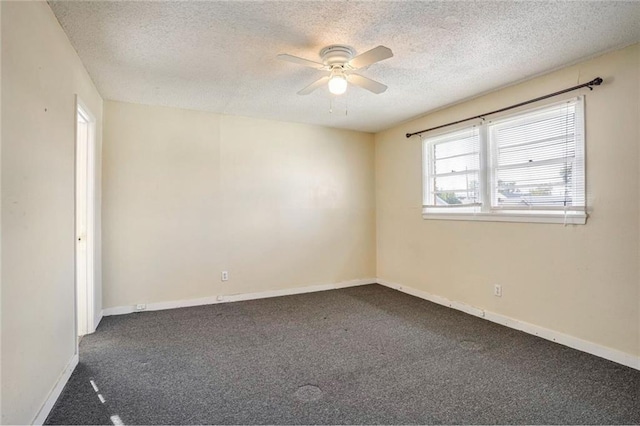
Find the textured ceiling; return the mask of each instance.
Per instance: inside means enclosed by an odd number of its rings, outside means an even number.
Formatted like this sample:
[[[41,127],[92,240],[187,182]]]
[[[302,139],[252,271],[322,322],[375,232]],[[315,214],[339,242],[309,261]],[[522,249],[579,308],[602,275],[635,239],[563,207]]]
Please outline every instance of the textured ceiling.
[[[375,132],[429,111],[614,48],[640,41],[640,2],[466,2],[419,1],[385,2],[324,1],[266,2],[227,1],[220,2],[131,2],[49,1],[51,6],[104,99],[176,107]],[[322,88],[305,97],[295,93],[322,75],[320,71],[277,60],[276,54],[287,53],[317,60],[322,46],[339,43],[352,46],[358,54],[381,44],[393,49],[394,57],[371,66],[361,73],[390,86],[386,92],[376,95],[356,87],[350,87],[346,95],[334,100],[331,114],[329,90]]]

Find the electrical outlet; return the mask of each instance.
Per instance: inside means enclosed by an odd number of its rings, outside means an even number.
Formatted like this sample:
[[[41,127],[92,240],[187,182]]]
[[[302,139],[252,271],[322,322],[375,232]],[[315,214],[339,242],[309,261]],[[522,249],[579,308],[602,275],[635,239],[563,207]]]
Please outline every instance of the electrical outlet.
[[[228,271],[222,271],[221,276],[221,281],[227,281],[229,279],[229,275]]]
[[[501,285],[497,284],[495,284],[494,287],[494,296],[498,297],[502,297],[502,289]]]
[[[138,304],[135,306],[135,310],[137,311],[141,311],[146,310],[146,304]]]

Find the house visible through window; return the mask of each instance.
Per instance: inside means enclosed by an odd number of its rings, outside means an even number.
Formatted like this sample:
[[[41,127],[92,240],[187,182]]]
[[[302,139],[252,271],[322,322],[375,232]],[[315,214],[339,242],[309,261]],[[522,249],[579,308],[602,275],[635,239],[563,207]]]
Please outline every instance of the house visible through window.
[[[584,224],[586,219],[585,200],[584,114],[582,97],[508,116],[428,138],[423,141],[424,185],[423,216],[428,219],[455,219],[575,223]]]

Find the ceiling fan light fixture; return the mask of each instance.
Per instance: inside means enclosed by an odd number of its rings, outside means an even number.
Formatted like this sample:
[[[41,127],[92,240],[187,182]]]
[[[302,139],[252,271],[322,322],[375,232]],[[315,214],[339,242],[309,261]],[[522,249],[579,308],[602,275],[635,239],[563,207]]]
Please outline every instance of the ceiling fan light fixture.
[[[337,95],[341,95],[345,93],[347,88],[348,84],[346,77],[343,72],[333,72],[331,77],[328,82],[328,87],[331,94]]]
[[[381,45],[354,57],[355,51],[347,45],[331,45],[324,48],[319,52],[322,62],[314,61],[287,54],[278,54],[279,59],[323,71],[329,71],[324,75],[298,92],[298,95],[307,95],[327,84],[330,93],[335,96],[344,94],[350,84],[360,87],[376,94],[383,93],[387,88],[387,86],[354,72],[393,56],[391,49]]]

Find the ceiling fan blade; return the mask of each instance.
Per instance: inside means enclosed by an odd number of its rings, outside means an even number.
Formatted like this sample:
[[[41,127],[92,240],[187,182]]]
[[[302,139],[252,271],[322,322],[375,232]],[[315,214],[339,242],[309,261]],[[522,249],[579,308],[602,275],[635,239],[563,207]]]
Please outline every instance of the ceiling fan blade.
[[[328,82],[330,77],[328,76],[324,76],[317,80],[312,83],[298,92],[297,91],[298,95],[307,95]]]
[[[313,68],[320,69],[324,67],[324,64],[295,56],[287,54],[277,54],[278,59],[305,66]]]
[[[348,82],[377,94],[383,93],[387,88],[387,86],[383,84],[370,79],[365,77],[358,74],[349,74],[347,78]]]
[[[353,69],[357,69],[365,67],[377,62],[387,59],[393,56],[391,49],[380,45],[353,58],[348,63]]]

